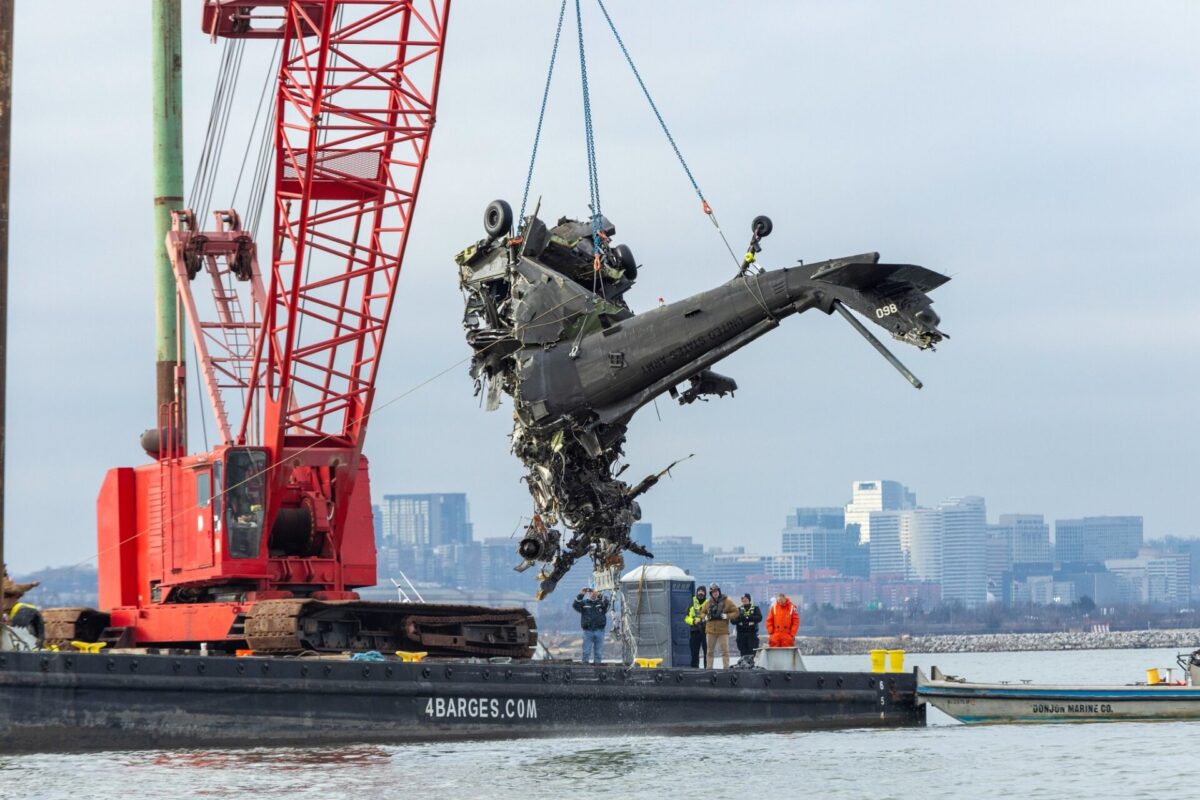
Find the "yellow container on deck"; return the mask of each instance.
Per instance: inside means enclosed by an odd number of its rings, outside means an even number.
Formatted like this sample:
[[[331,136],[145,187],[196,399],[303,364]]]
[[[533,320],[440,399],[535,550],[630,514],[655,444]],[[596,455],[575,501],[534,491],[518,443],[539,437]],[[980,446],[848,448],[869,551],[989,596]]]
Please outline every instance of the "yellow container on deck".
[[[887,650],[888,664],[888,672],[895,673],[899,673],[904,672],[904,662],[905,650]]]
[[[1147,684],[1152,686],[1160,684],[1162,680],[1160,672],[1158,668],[1151,668],[1146,670],[1146,680]]]
[[[872,673],[881,673],[885,672],[886,664],[887,651],[880,649],[869,650],[871,669]]]

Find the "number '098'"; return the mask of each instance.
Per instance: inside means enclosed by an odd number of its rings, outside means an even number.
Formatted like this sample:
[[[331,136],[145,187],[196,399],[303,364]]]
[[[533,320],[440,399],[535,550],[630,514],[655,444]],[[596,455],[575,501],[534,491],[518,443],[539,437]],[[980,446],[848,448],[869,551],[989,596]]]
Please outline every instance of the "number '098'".
[[[898,313],[898,308],[896,304],[888,304],[890,305],[880,307],[875,310],[876,318],[883,318],[892,314]]]

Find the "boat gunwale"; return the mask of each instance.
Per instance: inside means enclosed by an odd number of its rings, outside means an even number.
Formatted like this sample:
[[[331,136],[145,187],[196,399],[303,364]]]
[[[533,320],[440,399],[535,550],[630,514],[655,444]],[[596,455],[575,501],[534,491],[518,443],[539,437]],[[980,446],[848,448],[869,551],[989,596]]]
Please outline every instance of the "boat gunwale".
[[[1070,699],[1091,698],[1111,700],[1139,700],[1200,699],[1200,687],[1173,685],[1154,686],[1133,684],[1124,686],[1031,684],[1027,686],[1014,686],[1006,684],[992,684],[925,681],[918,684],[917,695],[925,697],[969,697],[999,699]]]

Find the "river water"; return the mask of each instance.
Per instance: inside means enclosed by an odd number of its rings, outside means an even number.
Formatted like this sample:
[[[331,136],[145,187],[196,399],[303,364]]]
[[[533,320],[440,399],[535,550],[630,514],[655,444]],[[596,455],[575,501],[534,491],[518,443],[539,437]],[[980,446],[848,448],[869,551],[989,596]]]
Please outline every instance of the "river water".
[[[931,708],[928,728],[741,735],[713,732],[712,736],[589,738],[586,719],[580,719],[580,735],[575,738],[419,745],[231,751],[161,751],[63,755],[0,756],[0,798],[122,798],[355,798],[487,798],[491,800],[550,798],[626,798],[664,800],[718,796],[746,798],[921,798],[1165,798],[1192,792],[1200,782],[1200,763],[1186,737],[1200,733],[1200,722],[1120,723],[965,727]],[[1147,666],[1175,666],[1174,650],[1130,650],[912,655],[907,666],[938,667],[973,680],[1128,683],[1143,679]],[[824,656],[805,659],[810,669],[866,670],[867,656]]]

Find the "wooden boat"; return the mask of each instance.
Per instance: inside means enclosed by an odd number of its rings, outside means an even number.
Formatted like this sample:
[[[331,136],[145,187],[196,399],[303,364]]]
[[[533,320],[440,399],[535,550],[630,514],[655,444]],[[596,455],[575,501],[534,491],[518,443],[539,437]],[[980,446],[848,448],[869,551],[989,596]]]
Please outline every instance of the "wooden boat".
[[[1184,678],[1174,681],[1173,670],[1168,670],[1166,678],[1159,669],[1147,670],[1147,682],[1127,685],[1062,685],[1025,682],[977,683],[944,674],[935,666],[929,676],[918,670],[917,683],[918,699],[965,723],[1089,722],[1200,719],[1200,649],[1191,654],[1179,656],[1178,662]]]

